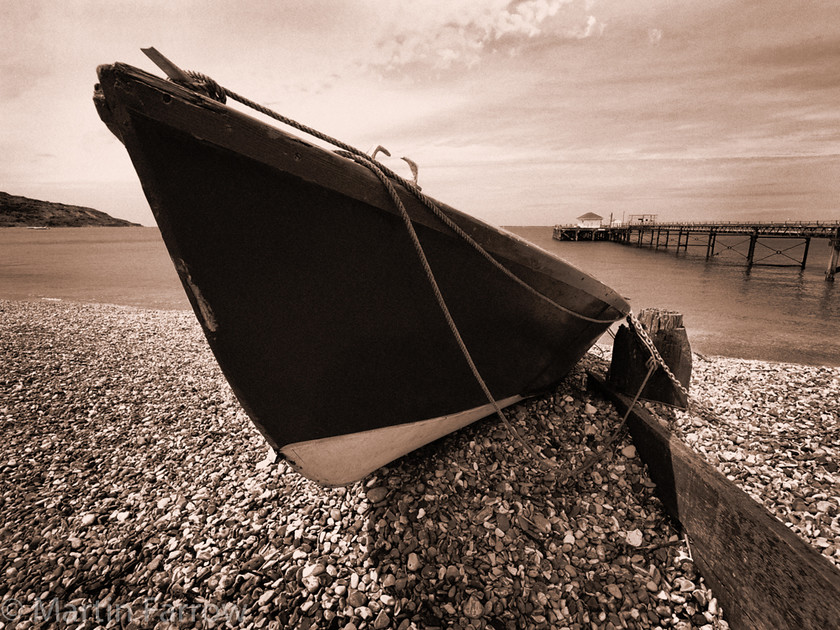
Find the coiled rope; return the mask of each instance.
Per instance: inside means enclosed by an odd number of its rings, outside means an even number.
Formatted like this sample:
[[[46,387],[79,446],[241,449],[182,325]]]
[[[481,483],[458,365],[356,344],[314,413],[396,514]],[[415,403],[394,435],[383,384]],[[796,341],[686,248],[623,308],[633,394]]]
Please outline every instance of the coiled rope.
[[[397,182],[414,195],[440,221],[502,273],[529,292],[563,313],[584,321],[599,324],[611,324],[619,320],[593,318],[559,304],[524,281],[497,260],[459,226],[430,198],[414,183],[407,180],[355,147],[261,105],[219,84],[207,75],[193,71],[183,72],[166,60],[176,72],[174,77],[168,68],[163,68],[174,82],[203,93],[221,103],[230,98],[271,118],[339,148],[337,154],[353,160],[371,170],[382,183],[398,211],[439,306],[458,346],[479,386],[508,431],[541,466],[555,469],[564,467],[535,450],[522,436],[509,420],[482,377],[449,310],[404,204],[392,182]],[[622,420],[605,442],[606,448],[587,459],[576,470],[566,470],[559,482],[563,484],[578,476],[601,459],[624,429],[627,419],[651,376],[658,367],[662,367],[675,385],[688,397],[687,391],[669,369],[642,325],[631,311],[626,319],[652,355],[647,364],[648,372]]]

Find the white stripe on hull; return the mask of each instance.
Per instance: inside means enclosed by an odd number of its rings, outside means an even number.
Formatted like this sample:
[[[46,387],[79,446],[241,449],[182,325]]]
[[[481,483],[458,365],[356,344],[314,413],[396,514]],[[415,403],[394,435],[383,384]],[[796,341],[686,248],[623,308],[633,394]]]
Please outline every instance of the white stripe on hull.
[[[416,449],[493,413],[494,409],[490,403],[482,406],[450,415],[405,424],[395,425],[367,431],[289,444],[279,450],[295,469],[307,478],[326,486],[344,486],[362,478],[371,472]],[[499,407],[506,407],[524,398],[517,395],[498,401]]]

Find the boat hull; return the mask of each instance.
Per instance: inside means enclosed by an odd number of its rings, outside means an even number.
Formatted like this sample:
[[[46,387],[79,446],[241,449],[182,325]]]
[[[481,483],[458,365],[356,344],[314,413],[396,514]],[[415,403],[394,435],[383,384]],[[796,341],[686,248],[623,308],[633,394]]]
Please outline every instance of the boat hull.
[[[126,66],[100,67],[99,113],[127,147],[178,274],[217,360],[237,397],[267,441],[308,477],[330,486],[350,483],[395,458],[493,411],[452,335],[400,217],[378,180],[364,167],[208,99]],[[504,275],[431,214],[408,191],[398,187],[447,304],[476,365],[494,398],[507,404],[558,382],[603,332],[608,324],[588,322],[558,310]],[[629,309],[621,298],[586,274],[509,234],[443,206],[448,215],[517,276],[563,306],[596,319],[618,319]]]

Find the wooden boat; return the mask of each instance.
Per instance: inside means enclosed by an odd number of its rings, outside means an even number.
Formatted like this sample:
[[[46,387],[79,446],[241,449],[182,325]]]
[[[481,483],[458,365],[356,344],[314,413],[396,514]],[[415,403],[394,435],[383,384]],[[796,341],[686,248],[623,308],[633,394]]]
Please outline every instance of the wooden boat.
[[[245,410],[271,446],[305,476],[325,485],[343,485],[359,479],[400,456],[494,412],[495,407],[477,382],[446,320],[410,239],[410,231],[380,180],[367,167],[273,125],[269,125],[194,90],[123,64],[101,66],[94,99],[102,119],[126,147],[187,295],[222,370]],[[480,375],[500,408],[557,384],[613,321],[629,312],[628,304],[615,292],[578,269],[518,237],[439,203],[440,211],[522,282],[514,281],[444,223],[401,182],[394,184],[440,288],[441,294]]]

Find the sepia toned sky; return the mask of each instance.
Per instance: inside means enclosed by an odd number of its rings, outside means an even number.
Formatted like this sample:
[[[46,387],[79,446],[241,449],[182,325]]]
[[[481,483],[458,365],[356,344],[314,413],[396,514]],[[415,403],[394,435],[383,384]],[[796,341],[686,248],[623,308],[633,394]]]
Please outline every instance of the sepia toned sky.
[[[661,220],[840,220],[840,3],[835,0],[398,0],[228,1],[0,0],[0,191],[91,207],[151,226],[153,220],[125,151],[99,120],[91,101],[97,65],[121,61],[158,73],[139,48],[153,45],[182,68],[204,72],[229,88],[367,151],[380,144],[419,163],[423,191],[496,225],[553,225],[590,211],[617,218],[634,213],[658,213]]]

